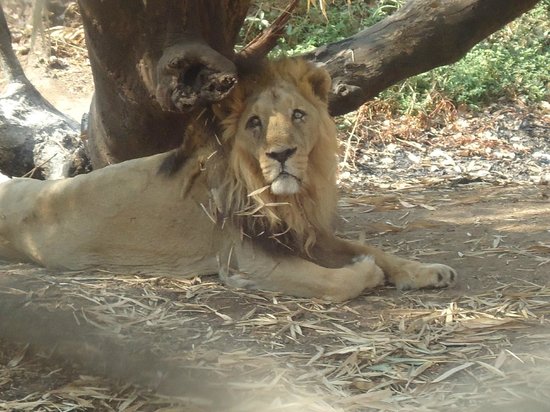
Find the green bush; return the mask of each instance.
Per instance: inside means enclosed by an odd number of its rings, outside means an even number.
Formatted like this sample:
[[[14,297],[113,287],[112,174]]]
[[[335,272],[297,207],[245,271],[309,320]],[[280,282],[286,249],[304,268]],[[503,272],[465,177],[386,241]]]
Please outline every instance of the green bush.
[[[322,45],[344,39],[356,33],[362,29],[372,25],[394,12],[403,4],[405,0],[378,0],[374,2],[369,2],[362,0],[335,0],[326,2],[326,17],[318,7],[307,7],[304,3],[296,10],[287,27],[285,36],[280,40],[278,47],[273,53],[274,56],[281,55],[294,55],[304,53]],[[277,6],[277,2],[271,1],[269,2],[258,2],[252,12],[247,18],[241,36],[243,45],[248,42],[280,14],[283,7],[288,2],[282,2]]]
[[[462,59],[453,65],[437,68],[429,72],[411,78],[383,92],[380,97],[395,103],[396,107],[407,112],[429,111],[434,102],[433,96],[435,92],[457,105],[465,105],[471,108],[477,108],[500,99],[516,100],[520,99],[527,103],[534,103],[550,97],[550,0],[545,0],[529,12],[476,46]]]
[[[373,5],[366,1],[353,0],[355,1],[340,0],[328,4],[326,17],[318,8],[311,7],[306,13],[299,14],[291,20],[286,35],[280,42],[278,52],[288,55],[302,54],[322,45],[344,39],[353,35],[362,29],[372,25],[386,17],[399,8],[404,0],[379,0]]]

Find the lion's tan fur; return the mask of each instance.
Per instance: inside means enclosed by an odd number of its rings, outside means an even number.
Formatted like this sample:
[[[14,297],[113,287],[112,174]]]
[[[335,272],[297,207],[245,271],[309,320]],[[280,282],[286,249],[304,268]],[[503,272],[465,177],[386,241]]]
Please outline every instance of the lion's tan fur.
[[[185,146],[176,151],[128,161],[70,179],[51,181],[16,179],[0,184],[0,258],[32,261],[48,267],[77,270],[99,267],[118,272],[161,273],[185,277],[218,273],[224,282],[233,286],[271,290],[293,295],[340,301],[357,296],[362,290],[380,285],[387,281],[401,288],[444,287],[455,281],[455,271],[444,265],[415,262],[384,253],[377,248],[338,238],[332,228],[336,207],[336,128],[326,109],[330,80],[326,72],[302,60],[287,59],[269,63],[240,77],[239,85],[229,99],[208,111],[190,127]],[[287,245],[286,253],[279,253],[269,245]]]

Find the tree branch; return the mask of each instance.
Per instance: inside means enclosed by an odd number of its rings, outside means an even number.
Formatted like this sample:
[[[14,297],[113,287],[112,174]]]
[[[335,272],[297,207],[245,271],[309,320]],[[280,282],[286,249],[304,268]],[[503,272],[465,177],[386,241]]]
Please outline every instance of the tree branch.
[[[257,36],[242,49],[239,54],[239,57],[243,59],[252,59],[265,57],[276,45],[279,38],[283,35],[285,26],[291,17],[293,11],[297,6],[300,0],[292,0],[290,4],[285,9],[269,27]]]
[[[2,9],[0,6],[0,64],[7,76],[9,83],[22,76],[24,78],[23,70],[11,46],[11,35]]]
[[[386,88],[404,79],[440,66],[454,63],[464,56],[472,47],[486,37],[536,5],[541,0],[409,0],[404,6],[391,16],[347,39],[320,47],[304,56],[312,61],[325,63],[327,68],[333,79],[333,86],[330,98],[330,110],[333,115],[340,115],[354,110]]]
[[[11,176],[21,176],[27,174],[31,177],[48,178],[52,179],[59,178],[82,171],[80,164],[85,169],[87,160],[82,150],[82,145],[78,137],[79,133],[78,123],[61,113],[39,93],[27,78],[11,46],[11,35],[2,9],[0,6],[0,63],[7,75],[9,84],[0,96],[0,171]]]

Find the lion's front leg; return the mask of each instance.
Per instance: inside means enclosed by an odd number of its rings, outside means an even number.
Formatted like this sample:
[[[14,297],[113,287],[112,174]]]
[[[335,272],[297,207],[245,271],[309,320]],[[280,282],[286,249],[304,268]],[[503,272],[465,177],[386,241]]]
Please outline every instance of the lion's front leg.
[[[457,278],[457,274],[455,270],[447,265],[435,263],[424,263],[401,258],[367,245],[362,245],[366,253],[374,256],[376,262],[383,270],[387,280],[391,284],[402,290],[426,288],[443,288],[454,284]]]
[[[323,267],[305,259],[290,255],[272,255],[256,249],[253,253],[238,253],[231,267],[220,268],[220,276],[226,284],[236,287],[274,291],[294,296],[319,298],[324,300],[338,302],[354,298],[364,290],[383,285],[385,280],[383,272],[376,264],[372,256],[358,255],[345,266],[332,268]]]
[[[366,255],[372,256],[377,264],[383,271],[387,282],[394,285],[400,290],[427,288],[442,288],[454,284],[457,278],[457,274],[455,270],[447,265],[434,263],[424,263],[401,258],[383,251],[375,247],[339,238],[335,236],[325,238],[320,242],[316,251],[316,260],[325,265],[340,264],[344,261],[351,261],[355,256]]]

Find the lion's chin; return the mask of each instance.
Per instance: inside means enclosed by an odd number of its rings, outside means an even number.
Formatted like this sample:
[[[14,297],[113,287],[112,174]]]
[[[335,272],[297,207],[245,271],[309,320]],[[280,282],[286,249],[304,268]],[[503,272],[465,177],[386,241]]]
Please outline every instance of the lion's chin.
[[[291,175],[287,174],[280,174],[271,184],[271,192],[275,195],[292,195],[298,193],[300,190],[300,186],[299,182],[297,178]]]

